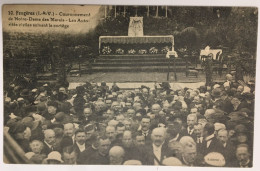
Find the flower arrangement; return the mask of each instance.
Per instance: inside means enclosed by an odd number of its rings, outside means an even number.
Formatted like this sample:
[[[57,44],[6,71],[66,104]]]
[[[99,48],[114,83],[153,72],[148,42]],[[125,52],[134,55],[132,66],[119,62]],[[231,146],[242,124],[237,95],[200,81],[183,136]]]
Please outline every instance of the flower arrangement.
[[[145,49],[141,49],[137,52],[140,54],[147,54],[147,50]]]
[[[149,49],[149,53],[152,54],[157,54],[158,53],[158,49],[157,49],[154,47],[153,47]]]
[[[102,50],[102,54],[110,54],[112,51],[110,47],[108,46],[104,46]]]
[[[165,54],[170,50],[169,46],[166,46],[161,49],[161,53]]]
[[[124,54],[124,50],[120,48],[116,49],[116,54]]]
[[[131,50],[128,50],[128,54],[135,54],[137,52],[133,49],[129,49]]]

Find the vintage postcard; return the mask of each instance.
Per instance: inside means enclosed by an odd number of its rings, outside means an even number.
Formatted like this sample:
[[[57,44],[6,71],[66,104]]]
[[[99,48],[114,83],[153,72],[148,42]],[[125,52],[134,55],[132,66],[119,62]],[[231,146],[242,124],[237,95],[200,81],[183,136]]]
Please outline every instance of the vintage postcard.
[[[254,159],[253,151],[255,106],[255,87],[258,17],[258,7],[222,6],[213,6],[135,5],[88,5],[4,4],[2,8],[3,62],[3,137],[3,162],[7,164],[106,165],[139,165],[162,166],[212,167],[252,168]]]

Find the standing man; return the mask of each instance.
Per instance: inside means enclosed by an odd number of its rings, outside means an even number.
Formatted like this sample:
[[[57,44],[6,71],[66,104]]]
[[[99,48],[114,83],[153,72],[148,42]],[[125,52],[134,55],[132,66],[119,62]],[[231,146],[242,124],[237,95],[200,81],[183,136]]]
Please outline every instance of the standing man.
[[[214,124],[213,124],[209,122],[210,123],[207,123],[204,127],[203,132],[203,136],[204,140],[201,146],[201,154],[205,156],[206,155],[211,152],[219,152],[221,151],[221,147],[222,147],[220,143],[215,136],[215,131]]]
[[[197,115],[195,114],[189,114],[187,117],[187,129],[183,130],[181,134],[183,135],[181,136],[191,136],[194,140],[196,139],[196,135],[194,133],[194,126],[197,122]]]
[[[48,129],[44,131],[44,140],[42,153],[48,155],[50,152],[55,151],[54,146],[56,138],[55,137],[55,133],[52,129]]]
[[[138,132],[141,132],[145,139],[145,144],[150,144],[151,142],[151,132],[150,128],[151,124],[151,119],[148,117],[143,117],[141,121],[141,130]]]
[[[86,140],[86,135],[84,130],[83,129],[79,129],[75,131],[75,142],[73,146],[74,146],[76,153],[78,153],[78,154],[82,152],[88,147],[86,143],[85,144]]]
[[[160,128],[155,128],[152,132],[151,136],[152,144],[146,146],[146,156],[147,154],[146,161],[145,159],[147,165],[162,165],[162,162],[164,158],[165,160],[168,150],[168,146],[165,142],[166,136],[166,129],[162,127],[158,127]]]
[[[111,142],[108,137],[104,136],[98,138],[98,146],[97,150],[93,151],[92,152],[87,154],[88,157],[84,160],[79,158],[80,161],[83,161],[82,164],[97,165],[108,165],[109,163],[109,158],[108,153],[110,148]],[[84,156],[86,156],[85,154]]]

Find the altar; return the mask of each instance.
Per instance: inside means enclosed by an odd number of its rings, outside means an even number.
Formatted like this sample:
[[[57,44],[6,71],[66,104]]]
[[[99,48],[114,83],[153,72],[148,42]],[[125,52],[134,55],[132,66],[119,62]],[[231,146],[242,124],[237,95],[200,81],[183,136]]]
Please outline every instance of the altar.
[[[137,55],[152,54],[166,54],[167,52],[172,50],[174,46],[174,39],[173,35],[143,35],[143,17],[130,17],[129,27],[128,32],[128,36],[100,36],[99,39],[99,51],[100,55],[134,55],[139,54]]]

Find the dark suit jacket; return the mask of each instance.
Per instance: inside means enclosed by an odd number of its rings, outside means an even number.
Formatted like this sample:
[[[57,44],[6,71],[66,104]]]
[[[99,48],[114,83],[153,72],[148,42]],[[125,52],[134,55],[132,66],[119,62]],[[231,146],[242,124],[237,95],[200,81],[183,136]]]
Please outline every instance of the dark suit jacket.
[[[233,106],[230,99],[229,98],[225,98],[227,99],[223,100],[220,106],[220,109],[227,113],[228,114],[232,112],[233,110]]]
[[[146,144],[151,144],[152,143],[151,140],[151,129],[150,131],[149,129],[148,134],[149,135],[145,136],[145,144],[148,145]],[[138,133],[142,133],[142,131],[138,131]]]
[[[207,143],[209,140],[206,141],[205,139],[201,145],[201,152],[198,151],[198,153],[202,154],[204,156],[211,152],[217,152],[221,153],[223,151],[221,150],[223,146],[222,145],[217,139],[218,138],[214,137],[211,140],[210,138],[211,142],[209,146],[210,147],[207,147]]]
[[[180,135],[181,137],[186,136],[191,136],[194,140],[196,143],[196,135],[194,134],[194,130],[191,135],[189,134],[187,128],[186,129],[182,129],[180,133]]]
[[[145,163],[142,164],[144,165],[154,165],[154,163],[155,157],[153,152],[153,148],[152,144],[148,145],[147,145],[145,149],[145,154],[144,159],[145,157]],[[161,157],[162,158],[158,159],[161,163],[168,155],[168,145],[169,144],[165,143],[162,145],[161,152]]]
[[[73,147],[79,156],[80,152],[81,153],[79,148],[77,144],[75,143],[74,142]],[[87,146],[89,145],[85,143],[85,150],[81,152],[83,152],[90,146]]]
[[[44,141],[43,143],[43,149],[41,153],[44,154],[48,155],[50,152],[55,151],[54,146],[53,148],[49,148],[49,147]]]
[[[64,136],[61,141],[60,143],[61,149],[62,151],[64,147],[71,146],[74,144],[72,137],[66,136]]]
[[[230,167],[239,167],[244,168],[242,167],[241,167],[239,161],[236,160],[230,163],[232,164],[226,166]],[[251,159],[246,167],[250,167],[249,168],[253,167],[253,164]]]
[[[93,155],[97,150],[95,149],[91,146],[87,148],[82,152],[78,154],[78,156],[77,163],[80,164],[87,164],[88,158],[92,156],[90,155]]]
[[[221,149],[220,150],[222,151],[220,151],[223,155],[225,159],[226,163],[226,166],[230,165],[234,160],[235,158],[236,160],[235,151],[236,153],[236,149],[235,145],[228,141],[225,148],[223,145]]]

